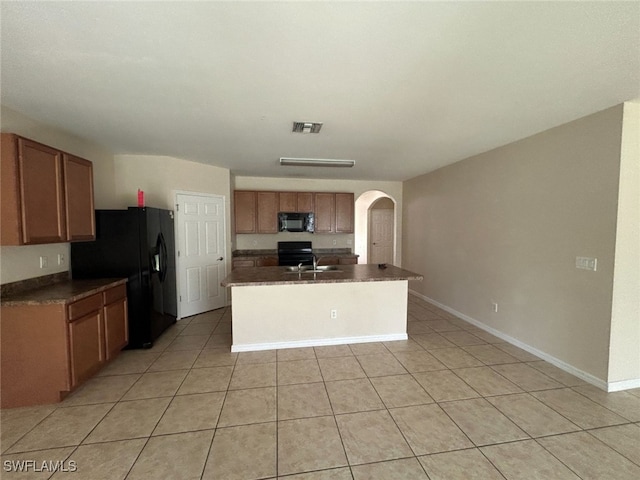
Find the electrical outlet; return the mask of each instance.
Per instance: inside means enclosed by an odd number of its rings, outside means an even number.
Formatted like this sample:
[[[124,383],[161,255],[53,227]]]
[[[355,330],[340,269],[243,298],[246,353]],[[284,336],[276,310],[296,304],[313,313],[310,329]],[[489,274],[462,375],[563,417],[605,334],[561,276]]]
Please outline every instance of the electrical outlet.
[[[57,258],[57,262],[59,266],[64,265],[65,261],[65,257],[64,254],[58,254]]]
[[[337,245],[337,240],[334,239],[332,243],[333,243],[334,246]]]
[[[40,267],[41,269],[48,268],[48,257],[44,256],[40,256]]]
[[[492,302],[492,308],[494,313],[497,313],[498,311],[498,303],[494,302]]]
[[[331,311],[330,309],[330,318],[333,319],[337,319],[337,311],[336,309],[332,309]]]

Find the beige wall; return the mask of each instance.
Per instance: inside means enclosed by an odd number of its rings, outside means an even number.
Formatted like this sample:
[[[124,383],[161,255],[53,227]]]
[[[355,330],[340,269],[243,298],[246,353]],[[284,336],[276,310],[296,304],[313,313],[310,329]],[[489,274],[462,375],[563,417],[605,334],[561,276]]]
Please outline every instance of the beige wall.
[[[175,210],[175,197],[176,191],[186,191],[194,193],[203,193],[224,195],[228,202],[230,194],[230,171],[226,169],[185,160],[166,156],[140,155],[116,155],[114,159],[115,171],[115,201],[120,209],[137,205],[137,190],[142,189],[145,193],[145,205],[152,207]]]
[[[617,106],[404,182],[403,215],[403,263],[408,269],[422,273],[426,280],[412,286],[418,293],[598,379],[606,381],[608,373],[609,343],[612,296],[623,107]],[[575,256],[596,257],[599,265],[596,272],[575,269]],[[498,303],[498,313],[492,311],[492,302]]]
[[[96,208],[112,208],[115,188],[113,154],[102,147],[58,129],[35,121],[5,106],[0,106],[0,128],[3,132],[14,133],[93,161],[95,201]],[[2,284],[50,274],[68,271],[69,243],[12,247],[0,247],[0,280]],[[39,256],[47,256],[49,266],[45,269],[40,268]],[[58,254],[62,254],[66,261],[61,265],[57,264]]]
[[[608,378],[609,382],[623,382],[640,378],[640,103],[628,103],[624,104],[618,201],[618,218],[616,236],[612,315],[611,320],[611,334]]]
[[[119,209],[137,205],[137,192],[140,188],[145,192],[145,206],[175,210],[176,193],[203,193],[223,196],[225,201],[225,231],[227,272],[231,271],[231,242],[230,213],[231,185],[230,172],[226,169],[166,156],[138,155],[116,155],[114,158],[116,186],[116,200]]]
[[[356,200],[364,193],[375,190],[383,192],[391,197],[397,202],[396,235],[399,246],[402,233],[402,221],[400,216],[402,205],[402,182],[338,180],[258,177],[243,177],[239,176],[234,178],[235,189],[293,191],[353,192]],[[303,240],[312,241],[314,248],[349,248],[366,259],[366,232],[367,216],[365,207],[362,211],[356,207],[355,216],[355,234],[341,234],[329,235],[298,233],[283,233],[268,235],[236,235],[234,248],[242,250],[249,249],[275,249],[278,241]]]

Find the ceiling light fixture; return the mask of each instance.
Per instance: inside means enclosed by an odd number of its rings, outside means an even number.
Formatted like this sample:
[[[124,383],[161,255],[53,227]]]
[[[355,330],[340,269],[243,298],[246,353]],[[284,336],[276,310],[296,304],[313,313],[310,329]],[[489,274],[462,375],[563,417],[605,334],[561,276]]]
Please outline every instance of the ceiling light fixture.
[[[322,167],[343,167],[350,168],[355,166],[355,160],[324,159],[296,158],[291,158],[281,157],[279,161],[280,166],[299,166]]]

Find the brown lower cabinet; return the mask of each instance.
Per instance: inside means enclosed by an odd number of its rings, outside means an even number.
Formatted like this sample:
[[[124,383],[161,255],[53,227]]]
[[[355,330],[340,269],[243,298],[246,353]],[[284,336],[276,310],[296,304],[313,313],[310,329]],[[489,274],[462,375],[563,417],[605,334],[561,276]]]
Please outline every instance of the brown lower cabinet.
[[[70,368],[71,388],[76,387],[95,373],[105,361],[104,347],[103,304],[102,294],[94,294],[94,295],[68,305],[68,313],[67,318],[69,342]]]
[[[244,267],[278,266],[279,264],[277,256],[248,256],[244,257],[237,257],[232,260],[232,269]],[[357,264],[358,257],[355,255],[319,255],[319,265],[338,265]]]
[[[109,361],[116,357],[123,347],[128,344],[128,329],[126,287],[124,284],[104,292],[104,310],[105,348],[106,360]]]
[[[357,256],[345,255],[337,256],[327,255],[325,256],[320,256],[318,262],[319,265],[342,265],[357,264]]]
[[[6,408],[60,402],[72,391],[92,376],[107,362],[114,358],[128,342],[126,285],[118,285],[74,302],[68,303],[51,303],[1,306],[1,376],[0,407]]]
[[[243,267],[254,267],[275,266],[279,265],[278,257],[274,255],[272,256],[269,255],[265,256],[255,256],[237,257],[232,260],[232,269]]]

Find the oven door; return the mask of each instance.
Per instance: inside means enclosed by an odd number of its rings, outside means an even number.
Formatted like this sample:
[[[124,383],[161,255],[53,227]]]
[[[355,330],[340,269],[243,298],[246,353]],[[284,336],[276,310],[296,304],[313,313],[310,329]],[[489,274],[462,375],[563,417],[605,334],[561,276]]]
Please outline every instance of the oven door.
[[[305,265],[313,265],[313,256],[310,254],[300,253],[302,254],[295,254],[279,255],[279,266],[296,266],[300,264]]]

